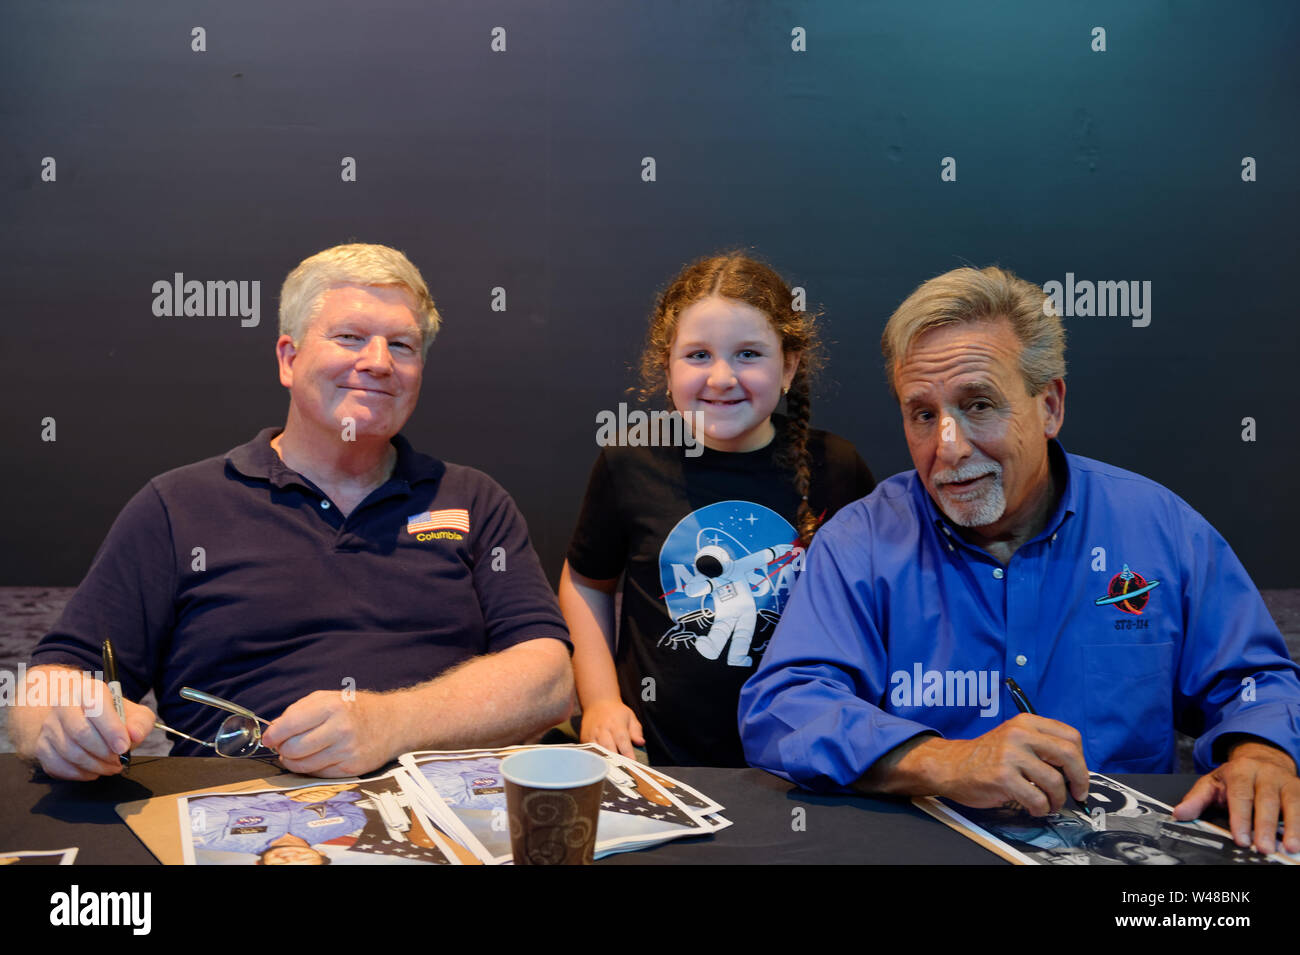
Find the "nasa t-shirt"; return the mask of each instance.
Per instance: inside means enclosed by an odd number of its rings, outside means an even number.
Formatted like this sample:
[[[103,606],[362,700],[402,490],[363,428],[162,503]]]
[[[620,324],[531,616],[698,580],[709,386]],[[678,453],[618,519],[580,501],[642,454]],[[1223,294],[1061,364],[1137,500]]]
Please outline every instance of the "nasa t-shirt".
[[[769,446],[752,452],[730,453],[707,449],[690,458],[681,447],[610,447],[597,457],[568,555],[569,566],[585,577],[607,581],[626,571],[615,660],[622,697],[641,720],[651,763],[667,765],[745,766],[735,714],[740,687],[754,673],[804,562],[793,523],[799,502],[791,470],[777,465],[783,438],[779,435]],[[851,444],[827,432],[812,430],[808,436],[812,462],[809,504],[822,521],[874,488],[874,478]]]

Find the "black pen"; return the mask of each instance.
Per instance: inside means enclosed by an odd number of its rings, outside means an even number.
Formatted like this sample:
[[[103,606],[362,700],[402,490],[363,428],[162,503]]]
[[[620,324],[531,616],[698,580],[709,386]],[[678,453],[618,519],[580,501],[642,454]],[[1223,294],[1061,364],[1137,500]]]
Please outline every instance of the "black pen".
[[[1032,715],[1038,714],[1026,695],[1013,678],[1007,677],[1004,682],[1020,712]],[[1067,795],[1074,800],[1078,808],[1085,816],[1089,815],[1086,805],[1086,795],[1083,800],[1074,799],[1069,789],[1067,776]]]
[[[125,713],[120,683],[118,677],[111,642],[105,638],[101,648],[104,670],[115,711],[125,726]],[[119,756],[120,763],[124,770],[129,768],[130,764],[129,731],[128,732],[128,750]]]

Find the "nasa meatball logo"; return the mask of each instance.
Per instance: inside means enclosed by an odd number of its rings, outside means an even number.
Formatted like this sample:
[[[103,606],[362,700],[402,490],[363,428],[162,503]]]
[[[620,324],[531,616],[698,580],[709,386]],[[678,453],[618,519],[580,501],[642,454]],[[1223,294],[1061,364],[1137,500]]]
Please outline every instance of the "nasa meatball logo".
[[[1096,599],[1095,604],[1099,606],[1112,605],[1126,614],[1141,615],[1149,599],[1149,593],[1161,583],[1157,580],[1149,582],[1139,574],[1131,570],[1128,565],[1124,563],[1122,571],[1111,579],[1107,595]]]

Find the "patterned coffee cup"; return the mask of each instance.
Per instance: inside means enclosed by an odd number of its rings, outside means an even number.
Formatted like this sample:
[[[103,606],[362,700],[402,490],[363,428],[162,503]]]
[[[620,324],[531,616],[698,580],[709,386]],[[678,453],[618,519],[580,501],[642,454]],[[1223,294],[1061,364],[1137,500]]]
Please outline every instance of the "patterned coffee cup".
[[[513,857],[516,865],[591,864],[607,767],[603,758],[589,751],[561,746],[548,746],[522,751],[506,757],[500,764],[505,784]]]

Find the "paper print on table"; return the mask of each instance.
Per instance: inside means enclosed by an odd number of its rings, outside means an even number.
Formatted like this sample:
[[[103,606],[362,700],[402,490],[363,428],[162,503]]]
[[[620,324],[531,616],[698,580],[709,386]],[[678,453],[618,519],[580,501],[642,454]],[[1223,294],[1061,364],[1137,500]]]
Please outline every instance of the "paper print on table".
[[[411,808],[418,798],[403,785],[400,770],[386,775],[350,783],[313,785],[251,792],[198,794],[178,799],[185,864],[214,865],[285,865],[456,864],[443,835],[427,826]]]
[[[801,551],[796,549],[797,532],[783,517],[768,508],[746,501],[723,501],[703,507],[686,516],[670,531],[660,550],[659,563],[663,596],[674,625],[658,640],[658,647],[696,653],[729,666],[752,668],[769,641],[787,601],[797,571],[802,567]]]
[[[472,750],[457,752],[420,752],[405,754],[400,758],[410,774],[425,784],[430,815],[447,819],[449,833],[488,864],[503,864],[512,860],[504,780],[500,772],[500,761],[511,753],[537,747],[521,746],[489,750]],[[583,744],[571,747],[596,753],[606,760],[609,770],[598,821],[595,857],[649,846],[673,839],[706,834],[729,823],[712,819],[691,809],[646,776],[630,774],[619,765],[619,757],[595,744]]]
[[[27,865],[69,865],[73,864],[78,852],[78,847],[56,850],[0,850],[0,866]]]
[[[715,832],[733,824],[719,815],[722,805],[689,788],[679,781],[652,771],[642,764],[608,751],[601,751],[610,767],[606,782],[603,808],[653,815],[671,806],[692,817],[696,824],[708,827]]]
[[[722,809],[722,805],[681,782],[620,754],[609,753],[606,758],[623,769],[641,783],[639,788],[644,791],[651,787],[661,790],[671,797],[675,797],[683,806],[697,814],[706,816]]]
[[[459,864],[459,860],[449,844],[449,838],[436,823],[424,816],[420,810],[418,791],[405,772],[398,770],[386,776],[359,782],[359,791],[364,798],[358,803],[366,813],[366,821],[351,848],[351,852],[369,853],[379,856],[418,860],[432,864]]]
[[[1108,777],[1094,773],[1090,775],[1087,814],[1068,808],[1037,818],[1021,809],[971,809],[946,800],[928,798],[912,800],[918,807],[1005,858],[1019,864],[1074,865],[1296,864],[1281,853],[1266,856],[1236,845],[1227,831],[1203,822],[1175,822],[1172,817],[1172,807]]]
[[[433,796],[431,814],[437,815],[441,810],[451,813],[446,818],[454,837],[486,862],[511,858],[510,838],[505,808],[504,782],[499,769],[501,756],[494,752],[475,751],[482,754],[443,758],[423,758],[430,754],[417,753],[411,754],[415,762],[407,768],[426,783]]]

